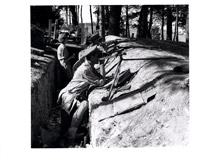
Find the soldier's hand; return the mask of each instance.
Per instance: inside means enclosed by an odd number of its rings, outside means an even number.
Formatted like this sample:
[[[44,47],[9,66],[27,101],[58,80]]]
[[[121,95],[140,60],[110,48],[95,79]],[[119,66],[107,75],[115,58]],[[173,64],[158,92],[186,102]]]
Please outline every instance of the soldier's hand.
[[[100,80],[99,81],[99,85],[102,86],[104,85],[104,80],[102,79]]]

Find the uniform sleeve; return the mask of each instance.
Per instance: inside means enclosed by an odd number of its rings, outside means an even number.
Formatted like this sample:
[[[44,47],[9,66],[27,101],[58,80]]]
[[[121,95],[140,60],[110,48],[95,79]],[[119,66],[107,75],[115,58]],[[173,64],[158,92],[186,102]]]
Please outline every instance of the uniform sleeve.
[[[102,79],[95,74],[94,73],[92,69],[93,68],[87,68],[84,72],[83,78],[88,81],[88,82],[93,84],[94,85],[100,86],[101,85],[101,81],[100,80]]]
[[[60,46],[59,45],[57,52],[57,56],[58,60],[64,59],[65,58],[64,53],[64,48]]]

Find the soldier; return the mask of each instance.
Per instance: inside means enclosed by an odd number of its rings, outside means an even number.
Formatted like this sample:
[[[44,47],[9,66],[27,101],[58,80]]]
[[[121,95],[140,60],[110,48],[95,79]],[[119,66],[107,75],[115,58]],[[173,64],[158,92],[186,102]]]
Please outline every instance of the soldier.
[[[76,68],[72,79],[69,83],[65,88],[60,91],[58,98],[58,103],[60,103],[62,107],[61,114],[61,123],[62,127],[61,132],[61,136],[64,136],[67,132],[67,147],[70,147],[75,145],[75,143],[76,133],[85,113],[88,108],[87,94],[86,93],[90,86],[103,86],[105,82],[105,78],[99,74],[95,68],[94,69],[94,65],[98,64],[98,58],[102,55],[102,51],[96,45],[89,48],[84,52],[82,58],[77,62],[82,62],[84,59],[83,63]]]
[[[72,73],[70,61],[71,59],[75,58],[75,55],[73,55],[69,57],[69,54],[67,49],[65,45],[66,45],[67,39],[67,34],[65,33],[61,33],[58,38],[58,41],[61,43],[57,49],[57,57],[61,66],[62,74],[62,76],[65,76],[65,80],[64,80],[65,82],[63,83],[67,84],[72,77]]]

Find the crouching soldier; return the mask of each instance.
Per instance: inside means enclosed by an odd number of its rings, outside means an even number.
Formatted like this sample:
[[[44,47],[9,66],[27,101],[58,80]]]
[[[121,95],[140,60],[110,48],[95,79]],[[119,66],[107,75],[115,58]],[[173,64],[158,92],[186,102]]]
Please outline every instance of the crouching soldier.
[[[98,60],[101,55],[102,55],[102,51],[95,45],[88,49],[84,52],[84,56],[77,62],[82,62],[75,71],[72,79],[65,88],[61,90],[58,97],[58,101],[61,105],[62,108],[61,113],[61,123],[62,127],[61,132],[61,136],[67,135],[66,146],[67,147],[73,147],[75,144],[76,133],[85,113],[88,108],[88,104],[86,92],[89,88],[91,86],[103,86],[105,82],[105,81],[102,75],[100,75],[94,67],[95,64],[98,64]]]

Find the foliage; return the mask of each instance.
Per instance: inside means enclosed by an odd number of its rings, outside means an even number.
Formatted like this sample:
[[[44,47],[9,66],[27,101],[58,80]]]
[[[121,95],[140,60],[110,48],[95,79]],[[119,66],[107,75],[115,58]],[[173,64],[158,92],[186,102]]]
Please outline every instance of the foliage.
[[[168,20],[169,22],[167,30],[171,28],[171,34],[172,32],[172,23],[174,23],[177,15],[176,9],[178,6],[178,27],[181,27],[182,29],[186,29],[186,20],[188,13],[188,5],[125,5],[121,6],[121,16],[119,12],[116,14],[117,9],[112,11],[111,9],[115,9],[116,5],[105,5],[104,8],[105,26],[105,30],[113,33],[113,27],[115,31],[115,24],[121,27],[113,34],[118,34],[118,30],[121,35],[126,35],[126,22],[128,17],[129,24],[130,28],[135,29],[142,28],[138,32],[147,31],[146,37],[154,39],[159,36],[162,30],[162,26],[166,26]],[[63,21],[60,17],[60,11],[68,7],[69,7],[73,15],[72,21],[76,26],[78,22],[77,20],[79,15],[76,5],[71,6],[65,6],[61,5],[59,6],[31,6],[31,23],[38,26],[42,28],[48,28],[48,20],[51,19],[54,23],[55,19],[59,19],[59,25],[63,25]],[[93,22],[97,24],[97,29],[100,25],[101,21],[101,14],[99,9],[100,5],[92,5],[95,9],[92,13],[96,15],[97,19],[98,20]],[[140,21],[141,10],[144,6],[145,10],[142,10],[142,13],[145,12]],[[128,16],[126,13],[126,7],[128,6]],[[120,22],[114,22],[118,20]],[[169,19],[168,17],[169,14]],[[142,27],[141,25],[142,22]]]
[[[177,6],[179,10],[179,14],[178,18],[179,16],[178,21],[179,19],[178,26],[179,26],[183,28],[185,28],[186,24],[186,20],[188,13],[188,5],[177,5]]]
[[[139,5],[130,5],[128,9],[129,9],[128,15],[129,19],[130,20],[129,25],[131,25],[132,28],[137,28],[138,26],[138,22],[137,22],[139,18],[141,9],[141,6]]]
[[[55,19],[59,19],[59,24],[62,24],[62,19],[60,19],[60,13],[59,15],[60,11],[59,8],[55,6],[32,6],[30,7],[31,15],[31,24],[37,25],[38,26],[42,28],[47,28],[48,26],[48,20],[51,19],[54,23]]]
[[[159,26],[153,26],[151,30],[151,33],[152,39],[157,40],[161,39],[160,38],[160,30]]]
[[[105,30],[108,30],[109,28],[110,13],[110,5],[104,5],[104,9],[105,19]],[[97,20],[101,20],[101,13],[99,12],[100,10],[99,9],[100,5],[94,5],[93,7],[94,9],[93,14],[95,14],[97,18]],[[99,27],[101,26],[97,25],[98,29],[99,29]],[[100,24],[98,21],[97,24]]]

